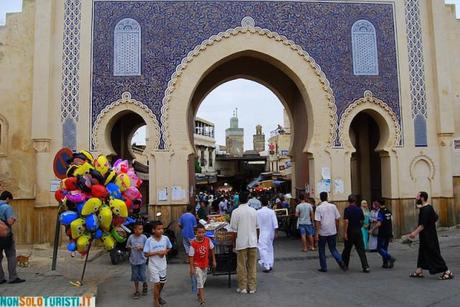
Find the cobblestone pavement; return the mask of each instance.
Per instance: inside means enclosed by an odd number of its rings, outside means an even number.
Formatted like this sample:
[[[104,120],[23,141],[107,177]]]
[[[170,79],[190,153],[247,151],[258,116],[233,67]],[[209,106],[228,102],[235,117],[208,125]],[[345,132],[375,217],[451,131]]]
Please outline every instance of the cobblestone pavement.
[[[328,259],[329,273],[321,273],[317,271],[319,266],[316,251],[306,255],[300,251],[300,243],[292,239],[281,238],[276,242],[275,253],[277,258],[274,271],[268,274],[259,272],[257,293],[252,295],[240,295],[235,292],[236,278],[232,276],[232,288],[227,288],[227,278],[223,276],[209,276],[206,286],[207,306],[261,306],[265,307],[273,306],[460,306],[460,229],[440,232],[440,237],[442,253],[450,269],[459,275],[456,279],[449,281],[439,281],[436,276],[427,275],[425,279],[415,280],[407,276],[415,269],[418,244],[408,245],[394,242],[389,249],[397,259],[394,270],[381,269],[381,259],[377,253],[367,253],[371,269],[371,274],[361,274],[359,259],[354,251],[350,264],[350,270],[344,274],[334,263],[332,259]],[[151,306],[152,294],[137,300],[130,299],[133,291],[130,281],[130,270],[128,265],[123,265],[124,270],[98,287],[97,306]],[[199,306],[192,293],[187,273],[189,268],[177,258],[168,268],[168,282],[165,288],[164,299],[168,302],[167,306]]]
[[[274,270],[271,274],[258,273],[258,284],[257,293],[253,295],[240,295],[235,292],[236,278],[232,275],[232,287],[228,289],[226,276],[209,276],[206,286],[207,306],[336,306],[459,306],[460,296],[460,230],[440,231],[440,237],[442,253],[449,267],[458,277],[451,281],[439,281],[436,276],[427,276],[421,280],[408,279],[408,274],[414,270],[417,254],[417,243],[410,246],[396,242],[391,244],[390,249],[397,260],[394,270],[382,270],[380,257],[375,253],[367,253],[371,269],[371,274],[361,274],[359,260],[356,254],[352,254],[349,272],[344,273],[328,258],[329,273],[321,273],[317,271],[319,265],[316,252],[304,253],[300,251],[300,242],[293,239],[281,238],[276,241],[275,249],[276,261]],[[130,280],[130,268],[128,262],[115,266],[111,265],[107,254],[101,250],[93,250],[88,264],[84,287],[79,288],[73,287],[69,282],[80,278],[83,261],[81,257],[71,258],[65,250],[59,252],[57,274],[49,274],[51,262],[51,249],[36,247],[32,252],[30,268],[18,268],[20,277],[27,279],[25,283],[14,285],[4,284],[0,286],[0,296],[33,295],[81,296],[85,294],[96,295],[96,306],[151,306],[152,294],[137,300],[131,298],[133,290]],[[192,293],[188,275],[188,267],[180,257],[170,261],[168,268],[168,283],[165,288],[164,298],[168,303],[165,307],[198,306]],[[30,254],[30,247],[18,247],[18,254]]]

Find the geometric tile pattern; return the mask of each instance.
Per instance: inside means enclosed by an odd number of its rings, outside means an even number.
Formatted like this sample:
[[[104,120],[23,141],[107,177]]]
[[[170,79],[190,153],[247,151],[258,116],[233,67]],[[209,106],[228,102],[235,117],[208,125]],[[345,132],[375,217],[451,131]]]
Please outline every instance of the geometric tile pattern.
[[[312,57],[324,73],[333,91],[339,120],[347,106],[363,95],[364,90],[370,90],[390,107],[400,121],[399,83],[395,34],[394,3],[390,2],[318,1],[228,1],[222,0],[192,1],[103,1],[93,0],[92,66],[92,126],[102,110],[111,103],[118,100],[122,93],[128,91],[137,99],[149,107],[160,123],[162,103],[171,77],[184,58],[198,45],[221,32],[240,26],[244,17],[252,17],[244,19],[243,24],[251,25],[256,19],[258,27],[277,33],[293,41]],[[142,28],[141,53],[141,76],[114,76],[114,30],[118,22],[126,17],[136,20]],[[376,29],[378,68],[378,75],[355,75],[353,69],[352,38],[350,32],[354,23],[363,19],[369,21]],[[164,148],[164,140],[160,140],[160,148]]]
[[[80,80],[79,74],[80,62],[80,37],[81,15],[81,0],[66,0],[64,3],[64,18],[63,41],[62,70],[61,106],[61,122],[64,122],[68,117],[78,122],[79,112],[79,102]]]
[[[120,76],[141,75],[141,29],[139,24],[136,20],[129,18],[125,18],[118,23],[115,28],[114,39],[114,76]]]
[[[378,57],[376,33],[375,27],[368,20],[359,20],[352,25],[352,38],[353,60],[354,75],[378,75]]]
[[[414,122],[416,146],[426,146],[427,141],[426,138],[426,129],[427,107],[426,95],[425,72],[423,52],[422,27],[421,25],[420,6],[419,0],[405,0],[405,8],[406,26],[408,46],[410,82],[410,89],[412,116]]]

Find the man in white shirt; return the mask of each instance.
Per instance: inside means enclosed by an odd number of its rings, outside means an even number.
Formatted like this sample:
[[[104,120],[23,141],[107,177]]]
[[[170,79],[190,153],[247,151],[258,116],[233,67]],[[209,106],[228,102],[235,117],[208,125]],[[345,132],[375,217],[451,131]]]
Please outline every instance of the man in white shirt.
[[[232,213],[230,224],[231,230],[236,233],[236,244],[235,248],[237,252],[237,275],[238,285],[237,292],[244,294],[248,293],[252,294],[256,292],[257,250],[257,230],[258,226],[257,221],[257,213],[255,209],[250,207],[247,203],[247,194],[241,192],[240,197],[241,204]]]
[[[257,220],[259,232],[258,246],[260,258],[259,263],[263,268],[263,272],[267,273],[271,271],[273,267],[274,262],[274,258],[273,241],[276,236],[277,231],[278,227],[278,223],[277,218],[275,212],[267,207],[268,203],[267,199],[263,198],[261,202],[263,207],[257,211]]]
[[[261,202],[255,197],[257,196],[251,193],[250,196],[251,197],[249,201],[248,200],[248,205],[256,210],[259,210],[261,207]]]
[[[219,204],[219,213],[222,215],[227,214],[228,210],[228,202],[226,198],[224,197],[223,196]]]
[[[342,270],[346,271],[346,267],[342,259],[341,255],[336,248],[336,242],[337,232],[340,216],[337,207],[333,204],[327,202],[328,196],[327,192],[321,192],[320,195],[321,202],[317,208],[315,214],[316,229],[318,230],[316,236],[319,235],[318,246],[320,265],[321,268],[317,271],[323,272],[327,272],[327,267],[325,251],[325,245],[327,244],[332,255]]]

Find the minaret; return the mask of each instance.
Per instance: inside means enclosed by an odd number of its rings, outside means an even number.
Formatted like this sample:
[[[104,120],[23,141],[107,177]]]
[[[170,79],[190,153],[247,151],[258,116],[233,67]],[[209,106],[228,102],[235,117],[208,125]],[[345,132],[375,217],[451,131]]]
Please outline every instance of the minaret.
[[[230,128],[226,129],[226,142],[227,152],[231,156],[239,157],[243,156],[244,148],[244,129],[239,127],[239,123],[237,113],[237,108],[233,111],[233,115],[230,120]]]
[[[261,125],[257,125],[256,128],[256,134],[253,135],[253,149],[257,152],[259,153],[264,151],[265,149],[265,136],[262,132],[262,127]]]

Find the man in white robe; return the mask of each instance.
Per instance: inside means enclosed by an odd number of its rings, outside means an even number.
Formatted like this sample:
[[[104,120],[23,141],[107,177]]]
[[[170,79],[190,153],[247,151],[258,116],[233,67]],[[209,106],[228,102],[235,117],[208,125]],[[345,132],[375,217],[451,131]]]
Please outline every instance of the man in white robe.
[[[278,227],[278,223],[277,218],[275,212],[267,207],[268,203],[266,199],[262,199],[262,208],[257,211],[257,215],[258,231],[259,235],[258,240],[258,247],[260,258],[259,263],[263,268],[263,272],[267,273],[271,271],[273,267],[274,263],[274,254],[273,241],[277,233]]]

